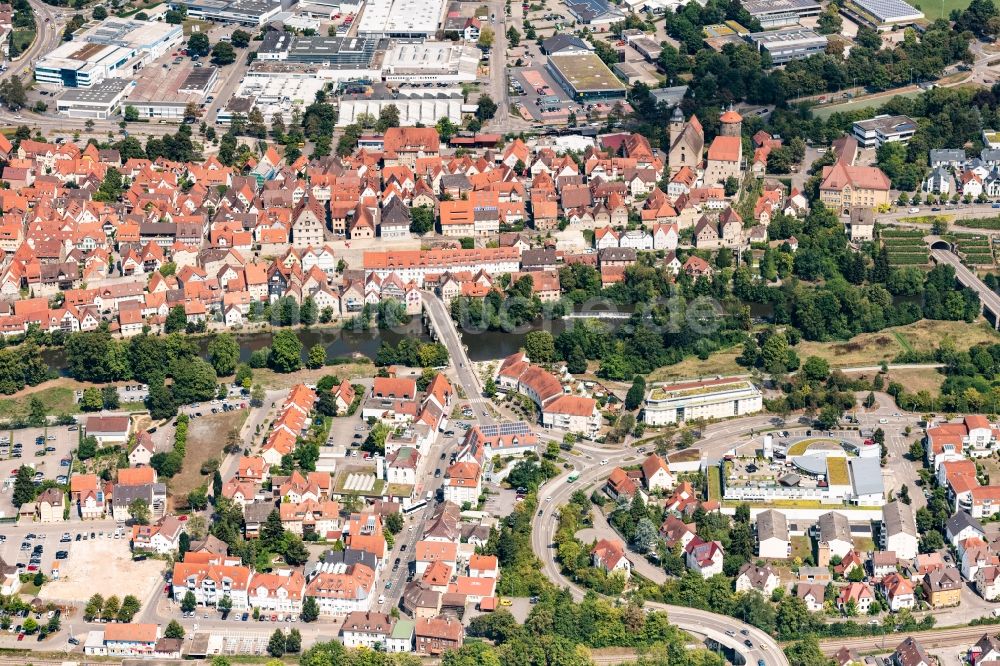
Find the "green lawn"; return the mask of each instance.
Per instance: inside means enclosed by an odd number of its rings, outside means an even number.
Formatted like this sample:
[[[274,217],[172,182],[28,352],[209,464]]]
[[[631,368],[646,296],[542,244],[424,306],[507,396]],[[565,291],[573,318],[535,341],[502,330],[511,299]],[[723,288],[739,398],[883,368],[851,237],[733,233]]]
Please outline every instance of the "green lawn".
[[[876,109],[896,98],[911,98],[916,97],[924,92],[923,90],[917,90],[893,95],[884,93],[873,97],[866,97],[856,100],[838,104],[832,104],[818,105],[812,108],[812,112],[815,117],[825,120],[835,112],[845,113],[870,107]],[[966,6],[969,0],[962,0]]]
[[[19,415],[27,415],[30,396],[36,396],[40,398],[50,414],[61,414],[76,413],[80,410],[74,400],[74,390],[66,387],[51,387],[20,398],[12,398],[0,399],[0,419],[6,420]]]
[[[22,53],[31,45],[35,38],[36,32],[33,28],[29,30],[17,30],[12,33],[12,39],[19,53]]]
[[[804,536],[794,536],[790,537],[792,548],[791,556],[793,559],[797,557],[804,561],[811,558],[812,554],[812,544],[811,540],[808,536],[802,535]]]
[[[708,468],[708,499],[711,500],[721,501],[722,497],[722,491],[720,470],[718,466],[713,466]]]
[[[955,9],[961,10],[967,8],[970,4],[969,0],[930,0],[920,3],[914,3],[915,6],[925,13],[928,20],[934,20],[938,18],[947,18],[951,11]]]

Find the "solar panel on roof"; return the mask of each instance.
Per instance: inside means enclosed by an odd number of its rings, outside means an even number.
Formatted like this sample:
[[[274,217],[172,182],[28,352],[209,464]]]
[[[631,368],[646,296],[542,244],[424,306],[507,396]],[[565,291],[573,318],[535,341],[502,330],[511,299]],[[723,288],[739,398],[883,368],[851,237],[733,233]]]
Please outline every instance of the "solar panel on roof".
[[[856,0],[856,4],[863,9],[873,14],[878,18],[884,21],[889,21],[898,18],[913,16],[922,13],[917,9],[903,0]]]

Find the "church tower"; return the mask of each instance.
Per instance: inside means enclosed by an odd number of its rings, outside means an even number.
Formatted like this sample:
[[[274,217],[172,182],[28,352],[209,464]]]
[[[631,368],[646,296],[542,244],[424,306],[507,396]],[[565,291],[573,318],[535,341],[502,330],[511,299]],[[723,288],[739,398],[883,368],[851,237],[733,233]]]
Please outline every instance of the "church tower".
[[[678,105],[674,107],[672,115],[669,122],[669,141],[671,148],[675,143],[683,131],[684,127],[684,117]]]

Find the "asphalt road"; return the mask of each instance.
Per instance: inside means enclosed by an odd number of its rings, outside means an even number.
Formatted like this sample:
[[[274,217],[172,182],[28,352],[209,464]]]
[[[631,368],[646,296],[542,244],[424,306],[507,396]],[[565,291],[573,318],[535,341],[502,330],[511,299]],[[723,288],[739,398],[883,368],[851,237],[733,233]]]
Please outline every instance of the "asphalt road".
[[[972,271],[962,264],[958,256],[951,251],[943,250],[931,250],[931,256],[936,263],[943,263],[953,267],[957,278],[963,285],[976,291],[983,305],[994,315],[996,319],[1000,320],[1000,296],[984,284]]]
[[[423,291],[423,301],[439,340],[446,346],[455,375],[467,398],[473,405],[475,419],[480,423],[492,423],[493,419],[488,410],[481,406],[482,387],[467,354],[456,327],[440,298],[428,291]]]
[[[575,599],[581,600],[587,591],[565,577],[555,559],[554,535],[557,527],[556,513],[559,506],[566,504],[575,489],[586,489],[599,482],[618,464],[638,462],[641,455],[631,449],[621,449],[610,451],[596,447],[576,447],[587,454],[607,459],[608,463],[603,465],[578,460],[574,462],[581,475],[575,483],[567,483],[569,471],[550,481],[539,490],[540,510],[535,518],[532,534],[532,548],[542,562],[542,572],[559,586],[568,588]],[[758,629],[730,617],[689,608],[647,603],[648,607],[666,611],[673,623],[688,632],[702,636],[734,650],[743,655],[748,664],[755,664],[762,658],[767,666],[788,666],[788,662],[780,648],[772,638]],[[703,454],[712,457],[720,456],[745,439],[750,430],[773,425],[774,416],[757,416],[724,423],[706,428],[701,448]],[[749,649],[744,645],[743,640],[750,640],[754,647]]]

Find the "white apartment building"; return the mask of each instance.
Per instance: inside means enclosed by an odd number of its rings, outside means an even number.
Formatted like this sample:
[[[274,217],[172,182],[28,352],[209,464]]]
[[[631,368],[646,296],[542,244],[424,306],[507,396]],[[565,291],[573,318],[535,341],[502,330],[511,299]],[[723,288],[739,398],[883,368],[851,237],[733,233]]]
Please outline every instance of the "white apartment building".
[[[757,413],[763,409],[762,393],[750,380],[735,378],[721,378],[655,386],[647,393],[643,410],[643,421],[650,425],[659,426],[696,419],[720,419]]]

